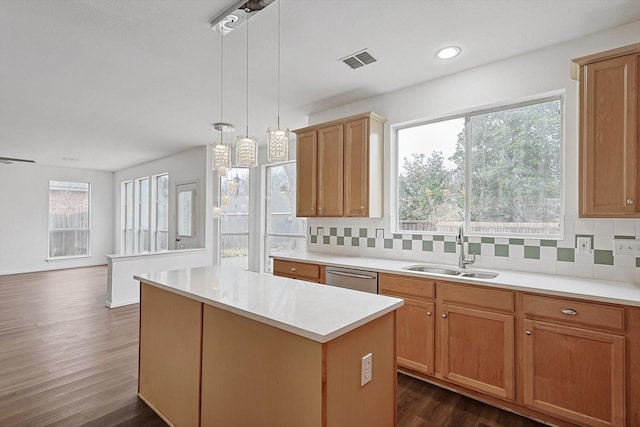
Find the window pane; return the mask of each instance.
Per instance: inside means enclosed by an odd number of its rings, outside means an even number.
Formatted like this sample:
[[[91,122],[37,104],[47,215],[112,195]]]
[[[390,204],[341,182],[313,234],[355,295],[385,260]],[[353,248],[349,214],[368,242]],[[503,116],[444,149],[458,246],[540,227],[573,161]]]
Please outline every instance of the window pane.
[[[267,235],[266,242],[266,247],[267,253],[265,259],[265,272],[272,272],[273,262],[269,255],[288,254],[306,251],[306,236],[300,237],[272,236]]]
[[[169,223],[168,204],[169,182],[169,178],[167,174],[156,177],[156,235],[155,250],[168,250],[168,227]]]
[[[133,242],[133,229],[134,225],[133,221],[134,215],[133,196],[134,198],[133,189],[133,182],[127,182],[123,184],[124,199],[123,214],[123,249],[125,254],[133,253],[134,249]]]
[[[454,231],[464,218],[464,150],[461,157],[459,152],[460,148],[464,149],[464,117],[426,124],[398,130],[397,136],[398,158],[398,230],[435,231]]]
[[[178,202],[179,206],[178,211],[179,218],[178,219],[178,235],[192,237],[192,225],[193,217],[192,206],[193,192],[189,191],[183,191],[178,194]]]
[[[136,181],[137,186],[136,193],[138,204],[137,232],[138,236],[138,252],[149,252],[149,178],[144,178]]]
[[[248,168],[230,168],[227,175],[220,177],[220,206],[223,212],[223,216],[220,222],[221,228],[221,264],[230,265],[244,269],[248,269],[248,244],[249,222],[249,191],[250,185]]]
[[[522,235],[530,234],[541,235],[560,235],[560,165],[561,107],[559,99],[547,102],[471,116],[471,204],[470,209],[471,231],[479,233],[486,232]]]
[[[89,255],[89,183],[50,181],[49,196],[49,257],[80,256]]]
[[[296,217],[296,162],[290,162],[285,164],[270,166],[266,167],[266,228],[267,232],[265,239],[264,269],[268,272],[272,272],[272,261],[269,255],[276,254],[287,254],[306,251],[306,219]]]
[[[267,233],[305,235],[306,221],[302,218],[296,218],[296,163],[288,163],[288,164],[273,166],[267,168]]]

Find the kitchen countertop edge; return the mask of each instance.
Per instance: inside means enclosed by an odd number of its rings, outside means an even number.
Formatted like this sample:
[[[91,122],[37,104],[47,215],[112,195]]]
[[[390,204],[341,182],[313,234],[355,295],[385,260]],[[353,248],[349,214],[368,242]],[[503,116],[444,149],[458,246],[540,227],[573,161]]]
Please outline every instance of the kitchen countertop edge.
[[[479,279],[411,271],[401,268],[411,265],[422,264],[439,266],[457,269],[456,266],[410,260],[397,260],[369,257],[338,255],[330,255],[325,253],[307,252],[305,253],[272,255],[271,258],[297,262],[311,262],[331,266],[370,270],[382,273],[397,274],[428,279],[461,283],[514,290],[563,297],[584,299],[592,301],[640,307],[640,285],[624,282],[604,281],[592,279],[495,269],[488,267],[479,267],[465,268],[469,271],[491,271],[499,273],[498,277],[494,279]]]
[[[304,327],[291,321],[284,321],[274,316],[269,316],[243,306],[230,304],[205,295],[201,292],[182,289],[179,284],[171,284],[161,275],[165,274],[210,269],[216,269],[221,267],[199,267],[196,268],[164,272],[140,274],[134,275],[134,279],[153,286],[206,304],[277,328],[323,344],[339,337],[395,310],[405,304],[402,299],[383,296],[389,300],[379,308],[368,310],[366,314],[354,319],[336,321],[340,324],[325,332],[319,332],[320,328]],[[280,285],[286,282],[294,282],[298,285],[317,287],[318,285],[298,280],[278,277],[274,277],[269,279]],[[349,292],[351,296],[362,293],[350,290],[324,286],[314,291],[331,292],[337,295],[342,292]],[[259,273],[244,271],[249,277],[256,279],[261,276],[272,276]],[[368,298],[374,295],[366,294],[359,297]],[[339,304],[334,309],[346,311],[342,309]]]

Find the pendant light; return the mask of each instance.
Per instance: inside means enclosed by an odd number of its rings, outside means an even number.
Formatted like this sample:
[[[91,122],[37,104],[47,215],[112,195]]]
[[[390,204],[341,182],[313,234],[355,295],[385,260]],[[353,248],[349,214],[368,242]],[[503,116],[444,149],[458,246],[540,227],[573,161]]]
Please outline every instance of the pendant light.
[[[278,18],[277,27],[278,31],[277,40],[277,119],[277,128],[270,128],[267,130],[268,138],[268,162],[286,162],[289,158],[289,128],[280,129],[280,26],[280,4],[281,0],[278,0]]]
[[[223,78],[224,40],[224,35],[221,35],[220,81],[220,122],[218,122],[213,124],[214,129],[220,132],[220,140],[213,144],[213,169],[217,171],[218,176],[226,175],[227,171],[231,166],[231,145],[223,140],[225,133],[233,132],[235,129],[233,125],[222,121],[223,115],[223,91],[224,85]]]
[[[258,142],[256,137],[249,136],[249,12],[246,11],[247,15],[246,26],[246,42],[247,46],[246,53],[246,65],[247,69],[246,80],[246,106],[247,110],[246,131],[245,136],[240,136],[237,138],[236,149],[236,165],[243,167],[256,167],[258,164]]]

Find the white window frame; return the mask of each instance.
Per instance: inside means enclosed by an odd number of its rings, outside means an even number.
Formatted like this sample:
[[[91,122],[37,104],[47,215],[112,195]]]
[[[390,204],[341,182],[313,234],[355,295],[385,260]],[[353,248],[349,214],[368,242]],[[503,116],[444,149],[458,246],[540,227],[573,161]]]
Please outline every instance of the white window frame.
[[[157,252],[158,251],[168,250],[169,234],[169,204],[170,182],[168,173],[163,173],[152,176],[151,187],[150,191],[152,194],[152,208],[150,208],[151,213],[150,226],[150,233],[153,237],[151,240],[151,251]],[[159,196],[158,190],[159,188],[158,181],[165,176],[167,177],[167,231],[159,230],[158,222]],[[167,248],[159,249],[158,238],[160,233],[166,234]]]
[[[87,228],[76,228],[54,229],[51,228],[49,218],[47,221],[48,228],[47,239],[47,255],[48,253],[47,261],[84,258],[88,258],[91,257],[91,183],[89,182],[49,180],[49,189],[48,194],[50,198],[52,182],[65,182],[83,184],[87,184]],[[51,256],[50,251],[51,231],[87,231],[87,254],[71,255]],[[49,216],[51,212],[51,206],[49,202],[48,211]]]
[[[391,196],[390,204],[392,214],[390,218],[389,229],[391,233],[404,234],[445,235],[453,233],[430,231],[404,230],[399,228],[399,183],[398,146],[399,142],[398,131],[408,128],[460,118],[465,118],[465,189],[471,189],[471,164],[468,160],[468,154],[471,148],[470,130],[467,124],[471,117],[488,113],[511,109],[553,101],[560,101],[560,133],[559,162],[560,166],[559,189],[559,204],[560,208],[559,227],[559,234],[550,235],[503,233],[492,233],[492,236],[512,238],[558,240],[564,239],[564,205],[565,197],[564,193],[565,171],[564,157],[565,137],[564,92],[554,92],[520,101],[503,104],[489,108],[469,110],[463,113],[426,120],[404,123],[391,126],[392,141],[391,158]],[[471,230],[470,211],[471,191],[465,191],[464,226],[467,235],[484,235],[487,233],[476,233]]]
[[[291,161],[264,165],[263,170],[263,178],[264,186],[263,186],[265,205],[262,211],[264,216],[262,220],[264,228],[264,233],[262,261],[261,271],[271,273],[272,269],[269,260],[269,252],[268,242],[270,237],[278,237],[299,238],[306,239],[306,234],[275,233],[269,232],[269,215],[267,214],[268,192],[268,187],[267,189],[269,168],[281,166],[289,164],[295,165],[297,161],[293,160]],[[304,219],[305,223],[304,229],[306,230],[306,219]],[[293,215],[297,214],[294,210]]]
[[[121,182],[120,193],[121,242],[120,246],[122,254],[152,253],[157,251],[157,179],[162,176],[170,176],[166,172],[161,174],[139,177],[134,179]],[[147,217],[149,226],[148,230],[141,230],[141,208],[140,185],[144,180],[148,181],[148,208]],[[132,222],[130,230],[132,234],[132,238],[131,249],[127,245],[127,234],[128,228],[127,217],[128,209],[132,209]],[[146,243],[148,250],[141,251],[140,246],[142,242],[140,235],[142,231],[147,231]],[[127,203],[127,188],[130,184],[132,192],[132,202],[130,206]]]

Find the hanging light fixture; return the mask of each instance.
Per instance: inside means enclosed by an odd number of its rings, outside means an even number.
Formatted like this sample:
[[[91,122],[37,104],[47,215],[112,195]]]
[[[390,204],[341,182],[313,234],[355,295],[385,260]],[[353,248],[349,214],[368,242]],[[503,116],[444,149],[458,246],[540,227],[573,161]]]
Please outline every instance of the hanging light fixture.
[[[214,129],[220,132],[220,140],[213,144],[213,169],[217,171],[218,176],[226,175],[227,171],[231,166],[231,145],[223,140],[225,133],[233,132],[235,129],[233,125],[222,121],[223,115],[223,91],[224,87],[223,76],[224,66],[223,68],[224,50],[224,34],[221,34],[221,48],[220,71],[220,113],[221,121],[213,124]]]
[[[246,131],[245,136],[240,136],[237,138],[236,149],[236,165],[244,167],[256,167],[258,164],[258,142],[256,137],[249,136],[249,19],[248,15],[249,13],[247,10],[246,33],[246,39],[247,47],[246,52],[247,56],[246,61],[247,70],[246,79],[246,104],[247,112]]]
[[[289,160],[289,128],[280,129],[280,4],[281,0],[278,0],[278,19],[277,26],[278,30],[277,41],[277,122],[277,128],[270,128],[267,130],[268,138],[268,162],[284,162]]]

